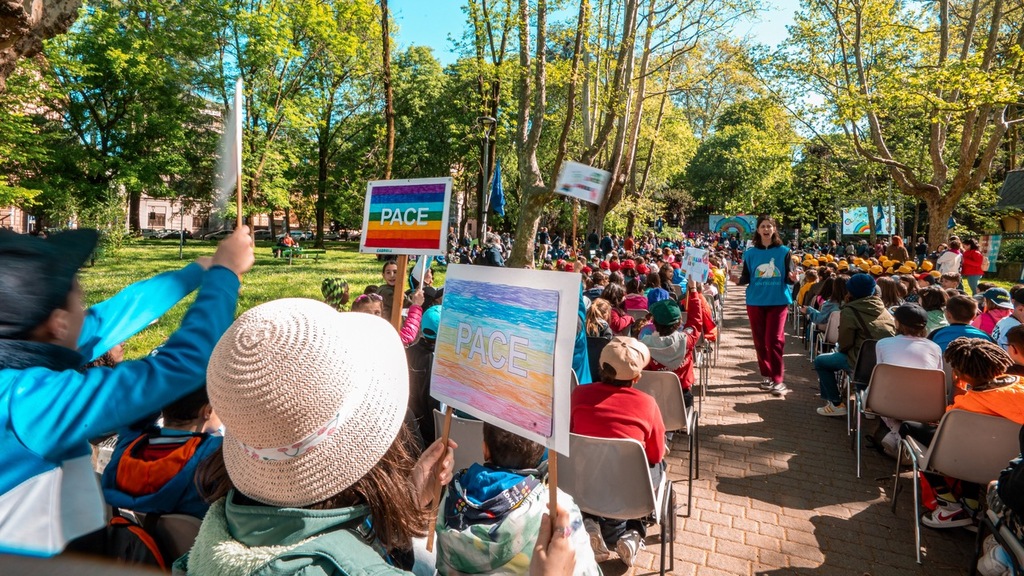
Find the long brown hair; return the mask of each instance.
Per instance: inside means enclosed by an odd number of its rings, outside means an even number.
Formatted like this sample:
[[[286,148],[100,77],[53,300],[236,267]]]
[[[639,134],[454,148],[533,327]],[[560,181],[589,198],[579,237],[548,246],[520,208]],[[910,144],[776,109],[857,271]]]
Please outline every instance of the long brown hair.
[[[772,217],[766,214],[763,214],[758,217],[753,238],[753,243],[755,247],[764,248],[776,247],[781,246],[783,242],[779,233],[779,226],[777,221]],[[761,236],[757,230],[761,223],[766,221],[770,222],[773,225],[775,229],[771,238],[771,242],[769,246],[763,246],[761,243]]]
[[[389,449],[373,468],[357,481],[340,493],[319,502],[302,508],[316,510],[336,509],[362,504],[368,505],[373,522],[374,534],[387,549],[411,549],[411,538],[427,536],[428,530],[428,511],[421,506],[410,482],[416,459],[408,448],[415,441],[404,423]],[[200,496],[210,503],[225,496],[234,488],[224,463],[222,450],[218,450],[198,465],[195,480]]]
[[[587,336],[594,337],[599,336],[601,332],[601,326],[599,321],[608,321],[611,309],[611,305],[608,301],[601,298],[595,298],[591,304],[590,308],[587,310],[585,323]]]

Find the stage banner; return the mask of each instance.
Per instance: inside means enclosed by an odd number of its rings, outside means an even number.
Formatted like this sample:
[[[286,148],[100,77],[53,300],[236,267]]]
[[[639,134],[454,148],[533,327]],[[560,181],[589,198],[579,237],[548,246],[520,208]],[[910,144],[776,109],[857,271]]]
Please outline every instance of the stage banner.
[[[731,216],[719,215],[711,215],[709,218],[709,228],[712,233],[726,233],[727,235],[738,234],[740,238],[744,238],[752,236],[756,227],[756,216],[748,215],[735,215]]]

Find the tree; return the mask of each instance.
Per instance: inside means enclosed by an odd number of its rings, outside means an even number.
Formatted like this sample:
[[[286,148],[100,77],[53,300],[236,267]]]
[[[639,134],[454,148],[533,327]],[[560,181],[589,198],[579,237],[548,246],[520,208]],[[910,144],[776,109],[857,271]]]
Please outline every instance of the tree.
[[[67,31],[77,17],[82,4],[81,0],[9,0],[0,5],[0,93],[4,93],[6,81],[16,68],[19,59],[32,57],[42,52],[44,41]]]
[[[989,175],[1003,138],[1011,124],[1012,107],[1019,100],[1024,46],[1024,18],[1020,17],[1021,6],[1003,1],[958,3],[946,0],[920,5],[893,1],[869,2],[858,0],[805,0],[788,40],[777,59],[789,79],[824,96],[828,116],[843,128],[859,155],[884,167],[901,192],[926,202],[929,220],[929,242],[934,246],[947,238],[946,222],[963,195],[977,191]],[[923,158],[897,143],[892,119],[915,119],[915,132],[920,141],[928,142]]]
[[[729,213],[754,213],[767,210],[774,198],[784,197],[790,188],[792,149],[795,137],[787,116],[777,104],[768,99],[762,98],[733,104],[726,108],[716,121],[713,134],[700,143],[695,155],[686,168],[685,181],[698,203],[711,211]]]
[[[47,107],[61,114],[64,125],[74,137],[75,150],[54,150],[65,157],[62,165],[74,172],[68,175],[80,194],[100,204],[122,190],[129,196],[130,227],[139,229],[139,200],[143,192],[155,196],[174,194],[175,176],[190,181],[186,187],[208,195],[210,178],[196,159],[212,157],[213,125],[208,103],[191,90],[204,57],[210,55],[210,20],[198,6],[171,6],[155,0],[141,0],[130,3],[103,1],[88,5],[74,33],[53,39],[46,45],[50,72],[40,80],[60,91],[63,97],[49,102]],[[194,143],[206,142],[210,147],[196,151]]]

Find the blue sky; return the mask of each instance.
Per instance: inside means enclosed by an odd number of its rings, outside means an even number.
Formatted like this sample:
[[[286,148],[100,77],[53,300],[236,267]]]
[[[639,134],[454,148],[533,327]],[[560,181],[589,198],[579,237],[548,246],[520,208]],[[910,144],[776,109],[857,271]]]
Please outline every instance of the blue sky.
[[[462,8],[465,0],[389,0],[389,7],[398,28],[397,35],[398,48],[403,49],[413,45],[425,45],[433,48],[435,56],[445,65],[454,62],[456,58],[450,38],[459,38],[467,24]],[[759,14],[756,21],[747,21],[737,26],[736,33],[740,35],[749,34],[759,43],[775,45],[786,36],[785,26],[792,22],[792,16],[799,6],[799,0],[766,0],[773,7]]]

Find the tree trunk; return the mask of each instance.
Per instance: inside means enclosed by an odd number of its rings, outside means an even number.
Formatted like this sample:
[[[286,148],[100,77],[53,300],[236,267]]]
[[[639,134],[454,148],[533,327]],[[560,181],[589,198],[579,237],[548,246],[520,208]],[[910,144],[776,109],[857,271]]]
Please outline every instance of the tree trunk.
[[[942,198],[937,197],[933,198],[926,198],[925,202],[928,212],[928,244],[931,249],[937,248],[939,244],[946,243],[948,239],[949,232],[947,227],[948,221],[952,214],[955,203],[947,202],[948,194]]]
[[[392,80],[391,76],[390,59],[389,12],[387,0],[380,0],[382,14],[381,18],[382,32],[382,62],[383,66],[382,73],[385,95],[386,144],[386,158],[384,179],[390,179],[393,165],[395,142],[395,134]]]
[[[129,193],[129,229],[133,232],[137,232],[141,229],[140,220],[141,192],[134,191]]]
[[[320,249],[324,249],[323,231],[325,220],[327,198],[328,168],[328,146],[325,138],[321,138],[318,148],[318,163],[317,194],[315,210],[315,216],[316,226],[314,247]],[[330,134],[330,122],[328,118],[328,123],[324,130],[323,134]]]

